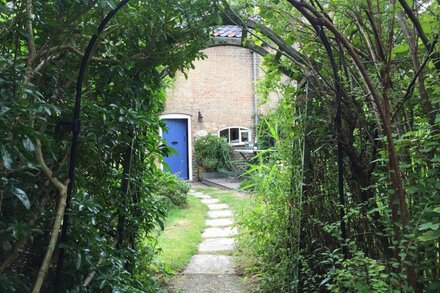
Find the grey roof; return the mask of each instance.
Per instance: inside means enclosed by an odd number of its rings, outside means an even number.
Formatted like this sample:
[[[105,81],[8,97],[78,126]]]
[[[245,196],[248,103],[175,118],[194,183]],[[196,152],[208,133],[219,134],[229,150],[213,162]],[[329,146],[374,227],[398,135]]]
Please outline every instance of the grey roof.
[[[215,37],[236,38],[241,38],[242,36],[242,28],[238,26],[232,25],[226,25],[224,26],[214,27],[212,34]]]

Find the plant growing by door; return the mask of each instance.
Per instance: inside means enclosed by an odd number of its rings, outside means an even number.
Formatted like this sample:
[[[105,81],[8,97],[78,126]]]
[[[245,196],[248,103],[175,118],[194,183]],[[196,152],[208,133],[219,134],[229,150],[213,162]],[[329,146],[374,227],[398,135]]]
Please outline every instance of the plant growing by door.
[[[229,170],[230,166],[231,154],[232,150],[226,140],[217,136],[210,135],[197,139],[195,143],[195,157],[197,168],[197,175],[199,179],[202,171],[212,171]]]

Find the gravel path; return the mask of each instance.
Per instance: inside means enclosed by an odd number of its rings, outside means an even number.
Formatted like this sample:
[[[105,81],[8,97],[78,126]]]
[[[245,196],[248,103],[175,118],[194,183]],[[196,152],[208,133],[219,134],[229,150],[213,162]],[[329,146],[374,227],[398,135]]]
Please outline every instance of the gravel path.
[[[206,227],[202,234],[203,239],[198,248],[198,253],[192,256],[191,260],[181,275],[176,278],[172,289],[177,292],[194,293],[208,293],[213,292],[217,293],[230,292],[247,292],[241,278],[236,275],[234,267],[234,259],[230,254],[235,248],[235,243],[234,236],[238,233],[237,228],[233,227],[233,214],[228,205],[220,203],[218,199],[212,197],[207,194],[191,190],[189,195],[200,198],[202,202],[208,206],[208,217],[206,221]]]

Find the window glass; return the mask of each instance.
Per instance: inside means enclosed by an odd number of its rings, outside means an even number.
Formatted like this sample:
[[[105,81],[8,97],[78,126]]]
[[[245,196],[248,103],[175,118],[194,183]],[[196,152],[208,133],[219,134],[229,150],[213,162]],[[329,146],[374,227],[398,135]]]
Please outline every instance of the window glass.
[[[223,129],[225,130],[221,130],[220,133],[220,137],[226,138],[229,143],[229,129]]]
[[[250,130],[246,128],[238,127],[231,127],[219,130],[219,136],[226,139],[230,144],[243,144],[248,143],[250,142],[251,134]]]
[[[241,133],[241,142],[249,142],[249,132],[246,130],[242,130]]]
[[[240,133],[238,128],[232,128],[228,129],[230,130],[230,143],[240,143]]]

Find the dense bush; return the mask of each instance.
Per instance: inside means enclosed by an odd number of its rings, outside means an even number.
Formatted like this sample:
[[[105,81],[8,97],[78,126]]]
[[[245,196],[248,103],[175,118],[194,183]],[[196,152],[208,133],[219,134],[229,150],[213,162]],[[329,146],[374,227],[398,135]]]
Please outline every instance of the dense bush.
[[[34,1],[1,1],[0,6],[0,242],[0,291],[5,292],[40,292],[52,292],[59,251],[64,250],[65,254],[63,269],[58,281],[62,281],[61,292],[153,292],[159,290],[148,271],[155,254],[154,246],[140,242],[140,238],[151,237],[157,226],[162,225],[170,202],[183,205],[186,188],[156,167],[168,150],[162,147],[158,129],[164,126],[158,117],[164,107],[166,80],[164,72],[171,74],[191,68],[193,59],[204,57],[200,50],[204,47],[209,36],[208,27],[216,17],[211,8],[212,1],[130,1],[104,28],[90,59],[83,90],[81,125],[74,190],[69,206],[65,212],[70,220],[62,222],[68,226],[67,235],[62,244],[56,246],[65,204],[71,133],[63,122],[71,121],[75,92],[75,84],[82,56],[92,35],[96,34],[99,24],[105,15],[113,8],[116,1]],[[42,282],[42,289],[35,285],[37,280]],[[175,188],[174,192],[167,193],[166,188]]]
[[[248,274],[258,280],[260,292],[438,292],[440,285],[440,257],[438,251],[440,236],[440,186],[438,182],[440,157],[437,151],[440,144],[440,77],[439,48],[430,44],[437,44],[439,27],[439,2],[431,2],[422,7],[419,3],[401,0],[393,2],[367,1],[365,5],[351,1],[281,1],[270,3],[256,0],[260,19],[255,17],[256,10],[245,5],[237,7],[247,26],[259,29],[258,42],[251,37],[246,40],[254,44],[275,42],[278,46],[276,55],[267,54],[263,60],[266,66],[265,79],[259,82],[259,101],[278,94],[283,97],[278,108],[260,119],[259,136],[267,149],[258,154],[258,159],[249,169],[250,186],[255,192],[255,202],[240,220],[246,234],[239,241],[248,263]],[[280,72],[297,78],[298,84],[284,81]],[[365,22],[361,21],[366,14],[370,18]]]
[[[196,139],[195,146],[195,158],[198,170],[200,171],[202,169],[206,171],[217,171],[230,168],[230,163],[231,153],[232,149],[225,139],[219,137],[214,135],[208,134],[207,136]]]
[[[157,183],[159,186],[158,194],[164,197],[168,203],[170,207],[174,206],[175,207],[185,208],[187,205],[187,194],[190,189],[190,185],[184,181],[174,175],[167,172],[158,178]]]

